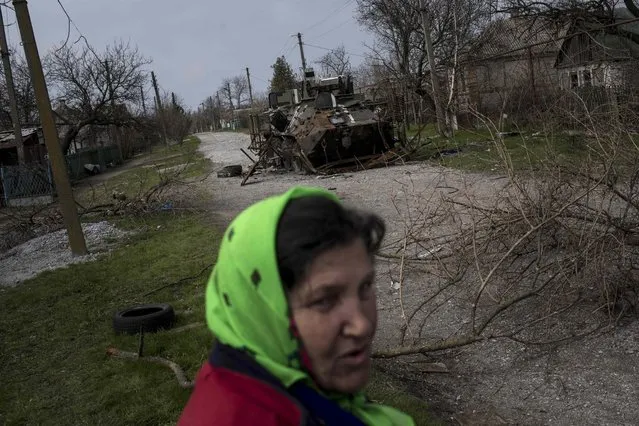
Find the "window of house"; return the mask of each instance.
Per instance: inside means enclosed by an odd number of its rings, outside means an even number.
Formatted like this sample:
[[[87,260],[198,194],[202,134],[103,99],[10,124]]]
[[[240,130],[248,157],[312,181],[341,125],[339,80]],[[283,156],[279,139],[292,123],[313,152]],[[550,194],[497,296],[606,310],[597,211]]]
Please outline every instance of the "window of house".
[[[588,87],[590,87],[592,84],[592,78],[591,71],[589,70],[584,70],[583,73],[583,86]]]
[[[571,89],[577,89],[579,86],[579,77],[577,72],[571,72],[570,75],[570,85]]]

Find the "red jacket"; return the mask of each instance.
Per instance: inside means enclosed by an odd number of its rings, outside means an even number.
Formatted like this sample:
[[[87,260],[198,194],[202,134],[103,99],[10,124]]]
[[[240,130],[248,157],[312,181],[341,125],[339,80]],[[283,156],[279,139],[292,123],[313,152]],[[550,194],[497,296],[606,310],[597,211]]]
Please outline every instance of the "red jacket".
[[[178,426],[331,426],[364,426],[363,422],[350,413],[345,411],[336,403],[326,398],[311,388],[300,382],[287,389],[274,377],[256,362],[254,358],[247,353],[218,343],[212,352],[208,362],[202,367],[196,380],[195,388],[178,422]]]
[[[305,409],[287,393],[285,389],[264,370],[245,354],[223,346],[221,352],[218,344],[209,361],[205,363],[198,374],[194,390],[178,422],[178,426],[309,426],[318,424],[310,419]]]
[[[285,396],[268,384],[239,373],[222,368],[214,368],[207,362],[201,369],[196,381],[195,389],[179,421],[178,426],[245,426],[252,425],[275,426],[303,426],[301,410]]]

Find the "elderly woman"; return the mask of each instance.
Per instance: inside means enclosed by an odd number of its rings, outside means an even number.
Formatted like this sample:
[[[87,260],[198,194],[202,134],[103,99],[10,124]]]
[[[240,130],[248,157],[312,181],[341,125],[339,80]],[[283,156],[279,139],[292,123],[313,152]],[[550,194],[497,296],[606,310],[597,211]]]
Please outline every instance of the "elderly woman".
[[[379,217],[346,209],[332,193],[316,188],[295,187],[283,194],[268,198],[249,207],[232,222],[224,235],[217,262],[208,284],[206,296],[206,319],[217,341],[208,360],[198,375],[195,388],[178,425],[252,426],[347,425],[402,426],[415,425],[410,417],[394,409],[368,401],[362,392],[369,378],[371,348],[377,322],[374,255],[384,237],[385,225]]]

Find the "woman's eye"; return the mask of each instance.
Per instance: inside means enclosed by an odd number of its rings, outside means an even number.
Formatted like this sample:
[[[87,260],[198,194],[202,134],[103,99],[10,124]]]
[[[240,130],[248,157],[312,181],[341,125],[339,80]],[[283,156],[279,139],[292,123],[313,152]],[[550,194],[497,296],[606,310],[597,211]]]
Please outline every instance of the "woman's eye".
[[[337,300],[337,296],[327,296],[317,300],[312,303],[312,306],[320,309],[321,310],[330,310],[335,304]]]
[[[373,283],[372,281],[368,281],[364,283],[363,283],[360,288],[360,295],[365,298],[370,296],[370,294],[373,289]]]

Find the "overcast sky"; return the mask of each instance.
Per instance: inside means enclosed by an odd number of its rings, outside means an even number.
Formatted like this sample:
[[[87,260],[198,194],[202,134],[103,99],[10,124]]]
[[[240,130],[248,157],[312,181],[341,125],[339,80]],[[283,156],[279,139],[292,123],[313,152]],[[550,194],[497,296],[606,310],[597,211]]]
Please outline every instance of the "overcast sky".
[[[151,67],[156,73],[163,90],[174,91],[184,98],[188,106],[194,108],[208,96],[215,93],[223,78],[245,73],[245,68],[250,67],[255,91],[266,91],[272,74],[271,66],[278,55],[284,54],[296,71],[301,65],[297,39],[290,36],[301,31],[306,43],[331,49],[343,43],[348,51],[356,55],[362,55],[369,51],[365,45],[372,45],[373,38],[357,25],[354,15],[356,0],[233,0],[227,1],[209,0],[61,0],[73,20],[97,51],[117,39],[129,40],[138,45],[142,53],[153,60]],[[67,33],[67,20],[56,0],[31,0],[29,6],[36,37],[41,54],[64,41]],[[309,63],[327,52],[307,45],[305,52]],[[19,37],[17,25],[7,28],[10,45],[18,46]],[[15,23],[13,12],[4,10],[5,24]],[[71,40],[76,41],[78,33],[72,28]],[[352,63],[357,64],[363,59],[352,55]]]

